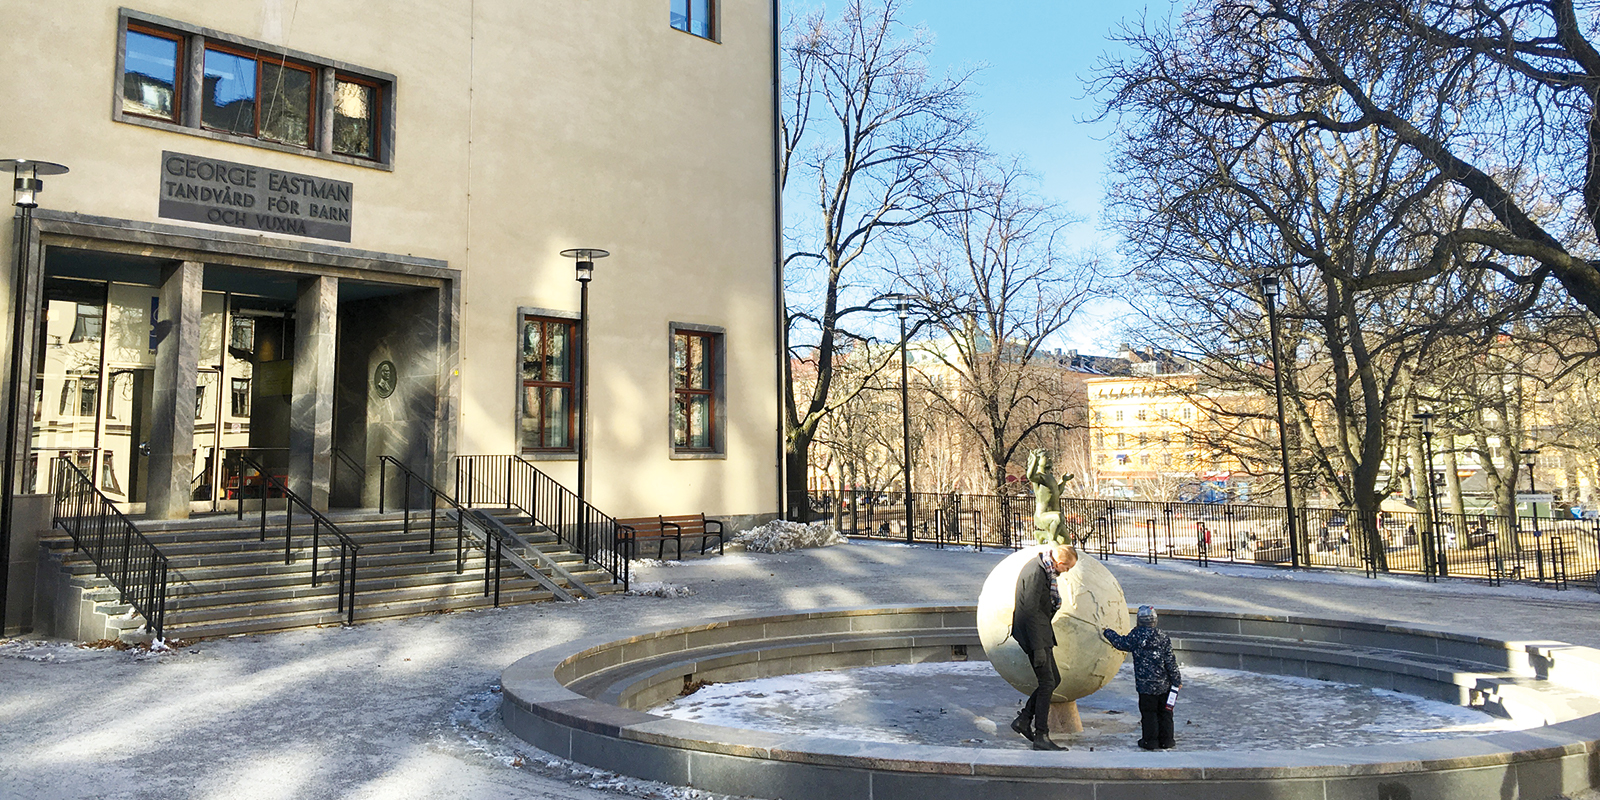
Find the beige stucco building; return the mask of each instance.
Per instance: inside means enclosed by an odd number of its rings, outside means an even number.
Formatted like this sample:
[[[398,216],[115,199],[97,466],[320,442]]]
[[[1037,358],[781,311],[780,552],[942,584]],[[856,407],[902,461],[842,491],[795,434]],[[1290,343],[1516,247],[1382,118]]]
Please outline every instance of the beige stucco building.
[[[0,55],[7,110],[0,114],[0,156],[64,163],[71,173],[47,177],[22,239],[20,292],[10,279],[19,226],[5,227],[6,297],[20,297],[24,340],[2,350],[24,353],[19,484],[24,493],[45,489],[49,459],[67,455],[125,508],[163,518],[225,508],[240,486],[223,468],[223,450],[245,447],[299,491],[330,507],[374,505],[379,457],[392,456],[450,488],[458,454],[518,454],[570,487],[577,477],[580,287],[567,248],[604,248],[589,285],[588,499],[611,516],[698,512],[747,520],[776,513],[781,496],[778,382],[773,4],[763,0],[405,1],[366,6],[331,0],[151,0],[127,8],[104,2],[8,3]]]

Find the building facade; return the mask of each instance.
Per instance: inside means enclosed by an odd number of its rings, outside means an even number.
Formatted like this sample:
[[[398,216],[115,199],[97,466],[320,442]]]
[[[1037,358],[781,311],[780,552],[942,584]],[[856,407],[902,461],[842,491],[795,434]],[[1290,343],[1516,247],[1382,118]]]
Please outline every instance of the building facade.
[[[31,219],[2,233],[21,283],[7,269],[6,294],[26,322],[20,342],[7,332],[4,353],[21,359],[18,490],[45,492],[51,459],[67,457],[123,508],[163,519],[227,508],[242,487],[224,466],[226,451],[244,450],[324,508],[375,506],[380,457],[390,456],[449,490],[458,454],[517,454],[572,487],[584,437],[590,502],[612,516],[701,512],[750,520],[775,514],[781,499],[776,245],[774,4],[757,0],[696,0],[397,2],[371,7],[327,0],[151,0],[130,8],[100,2],[10,5],[0,55],[9,109],[0,115],[0,156],[64,163],[72,172],[47,178]],[[606,249],[588,286],[587,370],[572,247]],[[579,389],[589,392],[586,435],[579,437]]]

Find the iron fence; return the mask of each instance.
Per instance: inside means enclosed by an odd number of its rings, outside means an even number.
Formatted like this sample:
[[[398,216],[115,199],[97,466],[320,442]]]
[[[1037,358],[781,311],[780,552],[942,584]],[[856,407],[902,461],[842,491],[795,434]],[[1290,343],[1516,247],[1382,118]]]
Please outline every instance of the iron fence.
[[[1116,554],[1139,556],[1153,563],[1163,558],[1315,569],[1360,569],[1371,575],[1387,573],[1480,580],[1496,585],[1507,580],[1563,589],[1573,583],[1600,588],[1600,520],[1441,514],[1434,518],[1424,512],[1378,512],[1365,515],[1351,508],[1297,508],[1292,541],[1287,509],[1279,506],[1162,502],[1088,498],[1062,498],[1063,527],[1087,552],[1104,557]],[[912,517],[908,536],[904,493],[859,491],[813,492],[810,507],[847,535],[952,546],[1017,548],[1034,543],[1033,500],[1029,495],[912,494]]]

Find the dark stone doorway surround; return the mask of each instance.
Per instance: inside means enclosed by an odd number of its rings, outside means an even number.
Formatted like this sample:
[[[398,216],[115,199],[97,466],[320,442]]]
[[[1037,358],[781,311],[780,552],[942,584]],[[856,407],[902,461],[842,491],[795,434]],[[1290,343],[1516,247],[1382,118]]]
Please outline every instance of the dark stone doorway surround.
[[[375,505],[378,457],[390,454],[439,483],[455,447],[458,394],[456,367],[460,326],[460,272],[435,259],[40,209],[33,217],[33,248],[25,256],[31,280],[22,305],[29,341],[12,342],[6,331],[0,356],[37,353],[46,276],[140,284],[158,293],[160,313],[151,321],[155,365],[144,491],[145,513],[153,518],[181,518],[190,515],[195,471],[195,408],[190,389],[198,379],[203,293],[227,292],[265,302],[280,302],[294,331],[287,436],[286,472],[291,488],[319,507]],[[24,369],[24,385],[3,387],[20,393],[23,425],[34,419],[33,369]],[[375,367],[385,364],[382,393],[371,385]]]

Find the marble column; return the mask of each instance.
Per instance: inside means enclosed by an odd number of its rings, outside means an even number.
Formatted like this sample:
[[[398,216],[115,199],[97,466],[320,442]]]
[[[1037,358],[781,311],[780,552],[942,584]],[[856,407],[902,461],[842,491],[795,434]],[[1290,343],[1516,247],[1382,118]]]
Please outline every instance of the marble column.
[[[147,471],[146,514],[157,519],[181,519],[189,516],[194,468],[194,432],[201,312],[203,265],[198,262],[181,262],[163,268],[155,330],[157,340],[151,412],[150,452]]]
[[[338,278],[319,277],[302,280],[299,285],[295,316],[295,340],[289,444],[290,448],[289,483],[292,490],[320,510],[328,509],[332,474],[333,420],[338,301]]]

